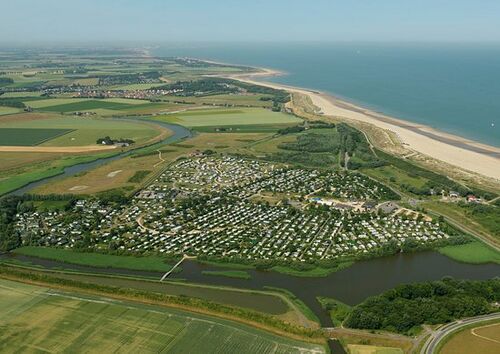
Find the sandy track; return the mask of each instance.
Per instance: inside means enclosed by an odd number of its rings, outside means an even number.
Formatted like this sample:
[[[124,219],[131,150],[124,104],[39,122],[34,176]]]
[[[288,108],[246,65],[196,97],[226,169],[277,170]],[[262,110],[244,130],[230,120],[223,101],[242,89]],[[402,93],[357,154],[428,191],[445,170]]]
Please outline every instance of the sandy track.
[[[0,152],[27,152],[50,153],[70,153],[89,152],[98,151],[113,150],[118,146],[108,146],[92,145],[87,146],[76,146],[58,147],[36,146],[0,146]]]

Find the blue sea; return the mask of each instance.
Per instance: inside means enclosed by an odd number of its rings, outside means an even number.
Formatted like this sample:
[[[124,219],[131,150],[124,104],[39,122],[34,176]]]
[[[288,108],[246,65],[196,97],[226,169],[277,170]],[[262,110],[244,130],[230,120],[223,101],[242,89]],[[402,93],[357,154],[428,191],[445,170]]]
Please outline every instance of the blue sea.
[[[500,44],[390,44],[342,43],[226,44],[163,44],[153,53],[163,56],[187,56],[245,65],[266,67],[283,71],[288,75],[268,79],[275,82],[324,91],[365,107],[399,118],[431,126],[437,129],[484,143],[500,147]]]

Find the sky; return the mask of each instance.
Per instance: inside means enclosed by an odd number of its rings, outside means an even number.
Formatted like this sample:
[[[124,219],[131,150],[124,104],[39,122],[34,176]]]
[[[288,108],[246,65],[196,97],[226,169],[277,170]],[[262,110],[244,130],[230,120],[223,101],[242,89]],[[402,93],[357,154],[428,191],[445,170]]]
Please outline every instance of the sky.
[[[229,42],[318,41],[406,41],[500,42],[500,0],[265,0],[0,0],[2,16],[0,23],[0,43],[75,42],[107,42],[111,41],[146,42]]]

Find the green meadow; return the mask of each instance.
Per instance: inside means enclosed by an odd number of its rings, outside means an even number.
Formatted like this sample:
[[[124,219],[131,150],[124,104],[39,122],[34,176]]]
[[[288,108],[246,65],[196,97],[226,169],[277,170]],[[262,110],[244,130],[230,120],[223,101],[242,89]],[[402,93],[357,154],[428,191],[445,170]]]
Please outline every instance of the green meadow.
[[[274,112],[267,109],[249,108],[243,109],[213,109],[193,110],[180,113],[158,116],[154,119],[178,124],[189,127],[198,127],[237,126],[254,125],[277,124],[296,124],[302,121],[294,116],[279,112]]]
[[[166,272],[172,267],[165,263],[163,258],[156,256],[135,257],[133,256],[123,256],[81,252],[55,248],[37,247],[28,246],[16,249],[14,253],[28,256],[32,256],[47,259],[73,264],[96,267],[107,268],[117,268],[150,271]]]
[[[109,136],[114,139],[125,138],[134,140],[137,143],[142,143],[150,139],[159,134],[157,130],[149,125],[132,122],[128,122],[108,119],[102,119],[75,117],[56,117],[52,118],[23,121],[13,121],[0,123],[0,129],[6,128],[27,129],[34,131],[38,129],[45,130],[51,129],[56,130],[72,130],[72,131],[44,142],[42,146],[72,146],[95,145],[98,138]]]
[[[478,241],[476,241],[461,245],[448,246],[438,249],[439,252],[455,260],[462,262],[477,264],[484,263],[495,263],[500,264],[500,252],[497,251],[483,243]]]
[[[43,128],[39,129],[25,128],[0,128],[0,145],[11,146],[33,146],[38,145],[44,142],[57,137],[68,133],[72,131],[71,129],[59,129]]]

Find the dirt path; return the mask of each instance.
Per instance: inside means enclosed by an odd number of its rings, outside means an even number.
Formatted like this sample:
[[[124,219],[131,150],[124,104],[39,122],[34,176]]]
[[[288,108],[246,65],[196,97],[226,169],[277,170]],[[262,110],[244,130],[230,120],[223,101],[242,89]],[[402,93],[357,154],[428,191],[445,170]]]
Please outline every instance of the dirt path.
[[[475,331],[478,330],[485,328],[497,326],[500,326],[500,324],[499,323],[495,323],[493,324],[477,327],[470,330],[471,334],[482,339],[486,340],[500,344],[500,341],[498,340],[483,336],[476,333]]]
[[[162,158],[162,154],[161,150],[157,150],[159,154],[158,157],[160,161],[156,163],[153,167],[154,168],[155,168],[159,165],[164,162],[166,162],[166,160]]]

